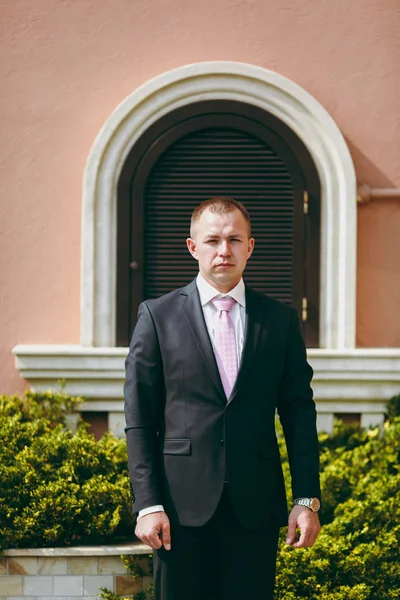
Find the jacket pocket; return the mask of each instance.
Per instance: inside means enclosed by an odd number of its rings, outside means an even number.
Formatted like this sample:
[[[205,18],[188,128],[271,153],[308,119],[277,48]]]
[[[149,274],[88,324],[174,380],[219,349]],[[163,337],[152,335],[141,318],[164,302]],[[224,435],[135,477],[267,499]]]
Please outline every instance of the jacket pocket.
[[[191,455],[191,441],[188,439],[164,439],[163,453],[170,455]]]

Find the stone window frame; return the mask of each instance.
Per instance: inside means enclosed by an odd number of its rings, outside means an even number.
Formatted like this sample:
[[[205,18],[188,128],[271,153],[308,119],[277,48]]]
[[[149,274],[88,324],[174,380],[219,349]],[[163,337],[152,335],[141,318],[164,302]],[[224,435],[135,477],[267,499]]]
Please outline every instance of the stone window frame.
[[[355,348],[356,298],[356,180],[354,166],[346,143],[336,123],[316,99],[294,82],[274,72],[254,65],[234,62],[206,62],[183,66],[155,77],[137,89],[116,108],[100,131],[89,154],[85,170],[83,187],[81,312],[81,345],[88,347],[116,347],[117,184],[122,167],[132,147],[148,127],[170,111],[194,102],[219,99],[233,100],[257,106],[269,112],[287,124],[305,144],[313,159],[321,181],[320,332],[320,348],[344,350]]]

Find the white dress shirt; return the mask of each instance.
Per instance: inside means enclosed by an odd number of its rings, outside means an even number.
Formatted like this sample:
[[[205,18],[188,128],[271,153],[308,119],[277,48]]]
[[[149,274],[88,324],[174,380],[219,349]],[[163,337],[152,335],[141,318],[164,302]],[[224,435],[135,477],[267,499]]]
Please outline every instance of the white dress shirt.
[[[226,296],[230,296],[236,301],[230,312],[230,316],[234,325],[236,341],[238,364],[240,364],[244,342],[244,335],[246,323],[246,315],[245,286],[242,278],[235,287],[226,294],[222,294],[208,283],[199,272],[196,280],[199,296],[209,336],[214,349],[214,317],[217,311],[211,301],[216,298],[221,298]],[[137,519],[154,512],[164,511],[163,505],[155,505],[143,509],[139,511]]]
[[[230,296],[236,301],[230,312],[230,316],[233,323],[235,331],[237,355],[239,365],[240,363],[244,343],[245,321],[246,317],[245,290],[246,289],[242,278],[235,287],[226,294],[220,293],[205,280],[199,273],[196,281],[207,329],[214,349],[214,317],[217,311],[211,301],[216,298],[222,298],[226,296]]]

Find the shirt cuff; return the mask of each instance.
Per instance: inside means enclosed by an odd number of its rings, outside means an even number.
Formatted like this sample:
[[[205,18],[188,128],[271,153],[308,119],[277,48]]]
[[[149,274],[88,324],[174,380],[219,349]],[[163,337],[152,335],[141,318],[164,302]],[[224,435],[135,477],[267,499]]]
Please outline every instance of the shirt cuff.
[[[155,505],[143,509],[139,511],[137,518],[137,522],[141,518],[149,514],[157,512],[164,512],[164,507],[161,505]]]

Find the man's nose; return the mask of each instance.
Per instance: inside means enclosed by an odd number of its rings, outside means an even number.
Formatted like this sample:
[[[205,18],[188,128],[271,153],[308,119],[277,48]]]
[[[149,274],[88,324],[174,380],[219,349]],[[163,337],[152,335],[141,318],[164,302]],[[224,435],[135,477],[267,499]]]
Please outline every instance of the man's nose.
[[[228,256],[231,254],[229,242],[221,242],[219,249],[219,254],[222,256]]]

